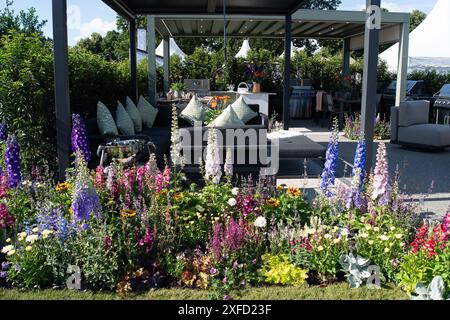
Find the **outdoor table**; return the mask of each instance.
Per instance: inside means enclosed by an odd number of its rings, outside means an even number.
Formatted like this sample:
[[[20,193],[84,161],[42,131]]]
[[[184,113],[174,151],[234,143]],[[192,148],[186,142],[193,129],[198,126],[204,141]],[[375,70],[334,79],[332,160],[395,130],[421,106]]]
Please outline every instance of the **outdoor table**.
[[[333,97],[334,101],[338,102],[339,106],[339,127],[340,131],[343,127],[344,121],[344,108],[346,105],[349,106],[349,113],[353,112],[352,111],[352,106],[355,105],[361,104],[361,99],[347,99],[343,97]]]

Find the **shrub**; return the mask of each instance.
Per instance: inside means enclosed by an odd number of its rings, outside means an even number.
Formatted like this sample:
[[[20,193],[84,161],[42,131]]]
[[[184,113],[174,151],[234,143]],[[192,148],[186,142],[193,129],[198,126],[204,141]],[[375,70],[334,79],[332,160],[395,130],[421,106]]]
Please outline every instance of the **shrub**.
[[[290,285],[299,286],[303,284],[307,278],[307,271],[297,267],[292,264],[289,260],[289,256],[286,254],[274,255],[266,254],[262,256],[263,266],[259,271],[265,282],[275,284]]]

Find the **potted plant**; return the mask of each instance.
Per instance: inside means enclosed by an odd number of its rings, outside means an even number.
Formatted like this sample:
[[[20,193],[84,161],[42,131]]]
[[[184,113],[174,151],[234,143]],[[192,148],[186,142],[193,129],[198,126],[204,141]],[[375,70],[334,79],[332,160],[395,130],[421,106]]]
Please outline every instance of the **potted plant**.
[[[248,65],[245,73],[250,79],[253,83],[252,90],[253,93],[257,93],[261,92],[261,83],[263,79],[264,79],[266,75],[265,70],[265,64],[263,63],[252,63]]]
[[[182,97],[183,91],[185,90],[185,86],[184,83],[180,82],[174,82],[176,83],[172,83],[171,88],[173,90],[174,94],[174,98],[178,99]]]

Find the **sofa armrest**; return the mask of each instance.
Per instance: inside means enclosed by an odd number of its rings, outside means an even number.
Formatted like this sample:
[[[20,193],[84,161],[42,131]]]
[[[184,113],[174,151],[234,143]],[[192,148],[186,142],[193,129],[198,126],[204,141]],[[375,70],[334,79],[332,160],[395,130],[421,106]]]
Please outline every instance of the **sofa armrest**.
[[[391,138],[391,142],[396,142],[398,141],[398,137],[399,119],[399,107],[391,107],[391,119],[390,124]]]

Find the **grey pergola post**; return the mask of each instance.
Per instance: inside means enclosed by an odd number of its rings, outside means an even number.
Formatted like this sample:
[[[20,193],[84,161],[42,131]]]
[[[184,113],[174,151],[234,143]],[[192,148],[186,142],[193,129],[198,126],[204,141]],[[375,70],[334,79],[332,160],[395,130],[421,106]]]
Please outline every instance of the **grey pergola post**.
[[[155,46],[156,48],[155,39],[155,16],[147,16],[147,41],[148,63],[148,87],[149,101],[152,105],[156,105],[157,86],[156,69],[156,57]]]
[[[344,78],[348,76],[349,76],[350,72],[350,39],[344,39],[343,44],[343,65],[342,74]]]
[[[65,180],[65,172],[70,163],[71,142],[70,144],[71,126],[70,103],[69,78],[68,54],[67,18],[67,4],[66,0],[52,0],[53,29],[54,51],[54,81],[55,97],[56,119],[57,145],[57,151],[59,170],[59,178],[61,181]]]
[[[291,87],[290,84],[291,62],[291,36],[292,26],[291,24],[292,20],[291,15],[287,15],[285,22],[285,34],[284,69],[283,92],[283,118],[284,130],[289,130],[290,112],[290,91]]]
[[[170,38],[164,38],[163,41],[163,49],[164,63],[163,67],[164,81],[163,79],[164,94],[165,94],[170,91]]]
[[[136,104],[138,99],[138,89],[137,66],[137,32],[136,19],[131,19],[129,23],[130,46],[130,62],[131,84],[131,90],[130,97]]]
[[[399,47],[398,66],[397,81],[396,96],[396,106],[399,106],[401,102],[405,100],[406,96],[407,78],[408,63],[409,49],[409,33],[410,23],[402,23],[400,27],[400,36]]]
[[[374,130],[376,106],[377,80],[378,57],[379,49],[379,31],[377,23],[380,23],[381,15],[380,0],[367,0],[367,8],[374,6],[378,9],[367,14],[367,21],[365,30],[364,49],[364,63],[363,74],[362,97],[362,130],[367,146],[366,167],[367,173],[371,170],[373,165],[374,145]]]

